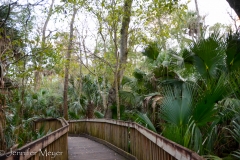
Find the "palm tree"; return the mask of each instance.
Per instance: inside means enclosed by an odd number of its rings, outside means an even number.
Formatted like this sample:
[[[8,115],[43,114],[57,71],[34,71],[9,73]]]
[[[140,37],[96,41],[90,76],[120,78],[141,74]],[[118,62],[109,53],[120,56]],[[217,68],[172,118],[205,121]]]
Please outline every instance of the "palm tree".
[[[181,88],[171,87],[166,87],[162,94],[164,98],[162,102],[160,114],[165,121],[163,135],[181,144],[194,150],[194,151],[202,153],[203,150],[202,145],[209,139],[206,135],[206,130],[211,130],[211,124],[219,119],[216,113],[217,110],[215,104],[223,98],[227,93],[227,83],[225,83],[226,76],[222,75],[219,80],[215,81],[215,80],[208,84],[210,87],[206,89],[201,88],[198,85],[191,82],[187,82],[183,83]],[[205,129],[201,130],[204,125]],[[174,136],[169,135],[175,133]]]
[[[93,118],[94,116],[94,110],[99,102],[101,97],[98,88],[97,83],[91,76],[87,75],[83,77],[82,82],[82,90],[83,94],[86,98],[87,99],[86,112],[86,118]]]
[[[238,85],[233,86],[235,83],[231,74],[236,75],[233,71],[239,69],[238,52],[239,54],[237,39],[231,35],[226,39],[218,33],[214,33],[205,39],[201,39],[197,42],[195,42],[188,48],[183,50],[182,54],[184,63],[184,65],[188,65],[196,72],[188,76],[194,76],[196,80],[192,82],[184,82],[181,87],[175,85],[166,87],[163,91],[163,99],[161,107],[161,116],[165,121],[163,135],[185,146],[190,148],[199,153],[209,153],[213,152],[214,145],[211,145],[217,138],[218,133],[214,134],[217,129],[219,132],[219,126],[224,117],[229,114],[229,111],[224,112],[220,109],[218,104],[227,97],[234,97],[234,94],[238,93],[239,89]],[[170,136],[174,134],[174,137]]]
[[[226,55],[225,54],[225,44],[223,40],[223,36],[222,38],[219,33],[213,33],[206,39],[200,39],[199,41],[195,42],[187,49],[183,50],[182,56],[184,60],[185,65],[188,64],[192,65],[196,70],[196,72],[201,78],[205,80],[214,78],[218,78],[219,74],[219,73],[224,66],[225,64],[224,60]]]

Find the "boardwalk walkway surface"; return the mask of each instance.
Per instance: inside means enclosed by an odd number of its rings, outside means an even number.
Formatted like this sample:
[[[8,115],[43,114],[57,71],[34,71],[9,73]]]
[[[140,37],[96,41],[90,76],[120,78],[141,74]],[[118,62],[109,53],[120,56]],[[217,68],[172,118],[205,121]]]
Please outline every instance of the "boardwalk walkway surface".
[[[68,137],[68,148],[69,160],[126,160],[126,158],[120,155],[106,146],[84,137]]]

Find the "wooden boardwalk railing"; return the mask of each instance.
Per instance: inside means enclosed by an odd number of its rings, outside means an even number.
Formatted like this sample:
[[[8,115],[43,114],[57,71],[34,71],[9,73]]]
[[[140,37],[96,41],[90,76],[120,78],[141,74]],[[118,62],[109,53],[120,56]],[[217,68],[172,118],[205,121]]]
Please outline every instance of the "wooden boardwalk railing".
[[[122,152],[127,152],[133,155],[139,160],[176,160],[174,159],[183,160],[202,160],[203,158],[194,152],[175,143],[145,128],[140,125],[133,122],[128,122],[112,120],[100,119],[79,120],[66,122],[64,119],[44,119],[35,121],[34,130],[38,129],[43,125],[46,132],[51,128],[51,133],[16,150],[7,153],[1,156],[2,152],[0,152],[0,160],[48,160],[52,159],[57,160],[68,160],[68,134],[80,135],[83,134],[92,136],[97,138],[102,139],[103,143],[110,143],[123,150]]]
[[[99,138],[108,142],[135,156],[139,160],[176,160],[174,159],[183,160],[199,160],[204,159],[194,152],[167,139],[145,128],[138,124],[131,122],[118,121],[114,120],[98,119],[88,119],[90,120],[85,120],[69,121],[69,134],[86,134],[95,137]]]
[[[66,119],[41,119],[43,120],[39,120],[35,121],[34,129],[40,129],[41,126],[44,126],[45,131],[48,132],[50,128],[51,131],[52,132],[45,136],[30,143],[25,145],[17,150],[11,151],[3,155],[0,155],[0,160],[53,160],[51,159],[60,160],[67,160],[68,158],[68,149],[67,145],[68,133],[68,123],[64,120]]]

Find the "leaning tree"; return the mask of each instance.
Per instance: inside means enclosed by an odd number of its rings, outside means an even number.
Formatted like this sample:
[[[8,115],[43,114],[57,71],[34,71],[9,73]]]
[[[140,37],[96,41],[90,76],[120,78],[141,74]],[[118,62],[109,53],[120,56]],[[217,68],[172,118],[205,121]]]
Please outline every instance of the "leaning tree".
[[[239,18],[240,18],[240,1],[238,0],[227,0],[227,1],[233,10],[235,11]]]

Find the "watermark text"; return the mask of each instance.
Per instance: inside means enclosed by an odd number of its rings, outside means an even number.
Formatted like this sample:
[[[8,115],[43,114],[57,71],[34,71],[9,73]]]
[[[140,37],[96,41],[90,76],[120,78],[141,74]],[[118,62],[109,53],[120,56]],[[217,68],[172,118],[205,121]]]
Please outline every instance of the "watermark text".
[[[5,153],[7,157],[19,155],[22,155],[26,156],[28,155],[32,156],[38,154],[40,155],[38,156],[48,157],[48,156],[52,158],[56,158],[54,157],[63,155],[63,152],[57,151],[49,151],[46,149],[40,149],[37,151],[30,151],[30,148],[29,148],[25,151],[14,151],[11,149],[10,148],[10,152],[6,153],[4,152],[6,151],[0,150],[0,156],[5,155]]]

